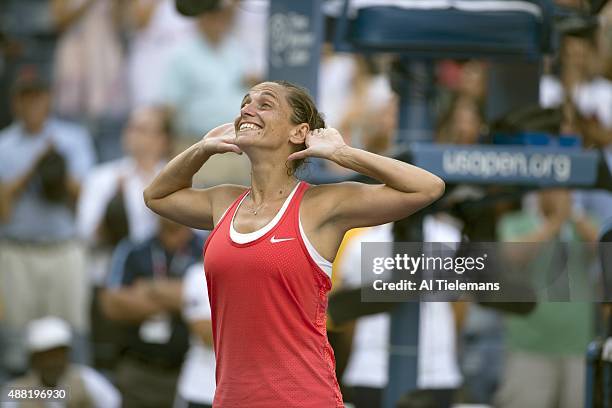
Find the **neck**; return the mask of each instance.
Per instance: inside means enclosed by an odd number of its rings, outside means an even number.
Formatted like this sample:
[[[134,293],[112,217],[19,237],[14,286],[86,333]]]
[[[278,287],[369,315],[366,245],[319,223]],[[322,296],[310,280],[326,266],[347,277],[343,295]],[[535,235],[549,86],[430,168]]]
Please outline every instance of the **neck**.
[[[39,123],[31,123],[23,122],[23,127],[26,131],[28,135],[37,135],[42,131],[44,123],[43,122]]]
[[[252,189],[251,196],[254,203],[260,203],[269,201],[273,201],[277,199],[286,198],[290,192],[295,186],[297,179],[293,176],[287,174],[287,169],[284,163],[280,164],[281,165],[270,162],[252,165],[251,182]]]
[[[213,30],[202,29],[201,32],[205,41],[207,42],[209,46],[213,48],[217,48],[222,41],[223,37],[223,35]]]

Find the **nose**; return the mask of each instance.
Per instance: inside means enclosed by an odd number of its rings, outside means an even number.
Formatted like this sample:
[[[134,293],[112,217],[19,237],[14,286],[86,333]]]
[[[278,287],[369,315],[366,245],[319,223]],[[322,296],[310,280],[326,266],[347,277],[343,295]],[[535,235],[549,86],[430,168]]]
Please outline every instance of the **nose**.
[[[240,113],[241,111],[241,116],[254,116],[255,114],[255,110],[252,103],[247,103],[241,108]]]

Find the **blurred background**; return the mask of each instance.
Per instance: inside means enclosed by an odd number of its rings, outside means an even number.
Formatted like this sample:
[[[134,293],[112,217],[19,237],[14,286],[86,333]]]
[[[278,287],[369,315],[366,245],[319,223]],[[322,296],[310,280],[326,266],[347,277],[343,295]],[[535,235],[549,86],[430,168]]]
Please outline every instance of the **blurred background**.
[[[328,331],[336,355],[337,371],[347,408],[481,406],[536,408],[612,407],[611,356],[605,357],[605,338],[610,335],[610,306],[593,302],[538,303],[525,308],[468,301],[422,303],[412,323],[396,304],[358,311],[341,294],[360,287],[360,243],[375,240],[595,243],[606,239],[612,219],[612,184],[608,165],[612,160],[612,3],[603,0],[499,1],[353,1],[346,11],[341,0],[293,2],[310,10],[291,12],[291,2],[257,0],[183,1],[180,15],[173,0],[2,0],[0,10],[0,385],[71,387],[70,407],[211,407],[214,390],[214,358],[208,301],[201,256],[208,231],[194,231],[158,217],[145,207],[141,192],[168,160],[216,126],[233,120],[249,87],[268,78],[296,80],[309,88],[330,127],[338,128],[349,145],[423,165],[447,181],[447,193],[436,205],[405,222],[349,232],[335,261],[330,310],[335,324]],[[536,152],[553,157],[518,177],[506,177],[502,163],[494,176],[462,162],[461,152],[530,154]],[[248,158],[225,154],[209,160],[193,182],[201,187],[224,183],[250,184]],[[603,299],[612,299],[604,260],[585,249],[568,254],[577,279],[602,281]],[[301,176],[314,183],[359,178],[334,164],[312,160]],[[311,25],[313,37],[287,35],[302,28]],[[405,350],[411,340],[419,347],[418,353]],[[311,54],[302,65],[304,48]]]

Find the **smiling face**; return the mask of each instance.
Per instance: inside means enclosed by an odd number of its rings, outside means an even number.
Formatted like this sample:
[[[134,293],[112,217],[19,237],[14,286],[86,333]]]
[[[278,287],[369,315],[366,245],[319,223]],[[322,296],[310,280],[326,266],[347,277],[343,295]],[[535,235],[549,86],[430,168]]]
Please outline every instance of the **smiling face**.
[[[251,157],[253,147],[266,149],[268,154],[274,153],[277,157],[265,156],[271,160],[281,160],[285,163],[289,154],[306,148],[305,141],[308,131],[326,127],[325,123],[314,102],[305,89],[285,81],[273,81],[259,84],[253,87],[244,98],[241,107],[240,115],[234,121],[236,136],[236,144]],[[303,159],[292,162],[292,172],[302,164]]]
[[[234,124],[237,137],[237,144],[242,148],[250,146],[277,148],[281,145],[286,144],[292,132],[295,132],[296,125],[291,122],[292,110],[287,100],[286,91],[283,86],[275,83],[265,82],[252,88],[242,101],[240,114],[235,120]]]

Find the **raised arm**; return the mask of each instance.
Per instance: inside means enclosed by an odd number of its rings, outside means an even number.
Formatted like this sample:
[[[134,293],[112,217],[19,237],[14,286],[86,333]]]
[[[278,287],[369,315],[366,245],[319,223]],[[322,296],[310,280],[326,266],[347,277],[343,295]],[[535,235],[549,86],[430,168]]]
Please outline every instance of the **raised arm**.
[[[438,177],[422,169],[397,160],[347,146],[338,132],[334,129],[317,129],[306,137],[307,149],[290,155],[290,159],[297,159],[310,156],[320,157],[333,161],[343,167],[350,169],[379,181],[384,184],[374,185],[352,182],[317,186],[311,194],[321,196],[315,202],[324,203],[326,208],[319,212],[325,214],[320,224],[333,223],[343,230],[359,227],[378,225],[402,219],[437,200],[444,193],[445,183]]]
[[[199,141],[170,161],[153,181],[144,191],[144,201],[151,210],[164,217],[193,228],[204,229],[212,229],[214,225],[214,209],[218,206],[226,208],[246,187],[227,185],[216,186],[206,189],[198,189],[192,188],[192,179],[195,174],[212,155],[219,153],[233,152],[239,154],[243,152],[233,143],[234,135],[234,124],[225,124],[214,129]]]

